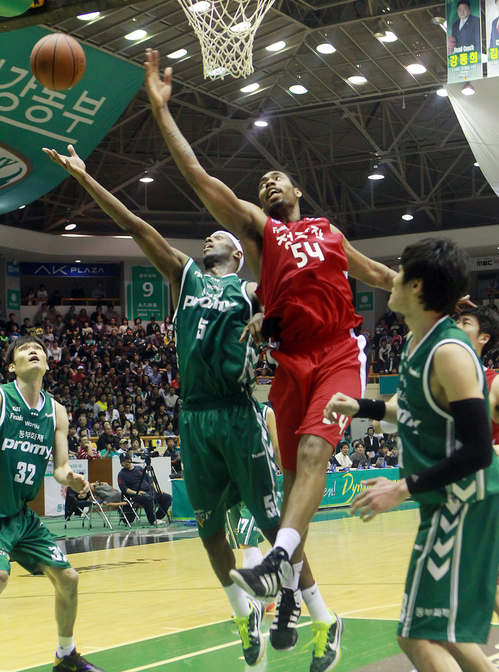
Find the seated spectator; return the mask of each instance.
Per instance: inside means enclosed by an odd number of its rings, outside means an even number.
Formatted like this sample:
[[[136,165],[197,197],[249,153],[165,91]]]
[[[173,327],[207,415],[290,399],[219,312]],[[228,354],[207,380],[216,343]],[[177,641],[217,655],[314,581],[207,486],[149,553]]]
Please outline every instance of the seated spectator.
[[[157,326],[159,329],[159,325],[157,325],[155,316],[151,314],[150,319],[150,321],[146,328],[146,333],[148,336],[152,336],[155,332]]]
[[[104,316],[108,323],[111,319],[114,319],[117,324],[120,319],[120,316],[118,312],[112,303],[108,304],[106,312],[105,311]]]
[[[175,474],[181,471],[181,461],[179,453],[177,450],[176,442],[174,438],[171,437],[167,439],[167,445],[165,450],[163,454],[164,457],[170,457],[171,461],[172,471],[173,469]]]
[[[36,297],[34,288],[33,287],[29,287],[29,288],[26,295],[27,305],[35,305],[36,301]]]
[[[164,397],[164,401],[167,412],[173,414],[175,410],[176,403],[179,398],[177,394],[174,386],[170,386],[168,395]]]
[[[336,462],[338,466],[343,467],[348,467],[348,468],[352,466],[352,461],[348,455],[349,451],[349,446],[347,442],[343,441],[344,442],[340,442],[340,450],[333,458]]]
[[[173,430],[173,425],[171,422],[167,424],[165,432],[165,436],[168,437],[174,437],[176,436]]]
[[[43,304],[48,298],[48,294],[44,285],[42,284],[41,283],[37,292],[37,299],[38,303]]]
[[[380,362],[381,368],[385,367],[388,359],[391,348],[391,345],[388,343],[386,338],[382,338],[380,346],[378,353],[378,361]]]
[[[166,316],[163,322],[160,327],[160,331],[163,336],[167,335],[171,335],[173,332],[173,326],[172,324],[169,316]]]
[[[400,362],[400,358],[396,356],[395,351],[391,350],[389,354],[388,360],[384,366],[384,373],[389,374],[398,374],[399,366]]]
[[[112,457],[118,454],[119,448],[119,440],[113,433],[112,428],[110,423],[106,421],[103,424],[103,431],[100,435],[97,442],[97,450],[102,458]]]
[[[62,297],[57,289],[55,289],[50,296],[48,301],[50,305],[54,306],[58,306],[62,305]]]
[[[68,449],[70,458],[75,458],[77,454],[79,445],[78,437],[76,436],[77,428],[78,428],[76,423],[70,423],[68,433]]]
[[[99,281],[96,286],[92,292],[91,298],[99,300],[100,299],[106,298],[106,292],[103,285],[102,281]]]
[[[90,440],[87,435],[83,435],[80,439],[80,446],[76,455],[76,459],[86,459],[90,460],[95,459],[100,459],[100,454],[96,451],[92,445]]]
[[[35,326],[40,326],[44,325],[44,322],[45,318],[49,317],[48,303],[44,302],[43,302],[40,308],[36,313],[34,318]]]
[[[122,468],[118,475],[118,484],[122,494],[133,499],[137,503],[144,507],[149,524],[153,525],[155,522],[159,524],[165,524],[164,518],[172,502],[172,498],[169,494],[158,491],[142,467],[135,467],[129,454],[123,454],[120,458]],[[155,516],[154,505],[156,501],[158,508]]]
[[[394,446],[390,444],[387,443],[389,449],[387,457],[387,466],[397,467],[398,465],[398,449],[396,445]]]
[[[379,449],[376,454],[376,460],[381,459],[385,462],[387,462],[387,456],[389,451],[388,447],[385,442]]]
[[[356,445],[354,452],[350,456],[352,463],[352,468],[369,468],[370,464],[371,464],[367,457],[366,458],[364,446],[359,441]]]
[[[123,318],[121,324],[118,329],[118,333],[123,336],[127,331],[129,327],[129,323],[127,318]],[[131,327],[130,330],[131,332]]]
[[[77,282],[75,286],[71,291],[70,294],[70,298],[73,299],[78,299],[85,298],[85,291],[81,284],[82,283]]]

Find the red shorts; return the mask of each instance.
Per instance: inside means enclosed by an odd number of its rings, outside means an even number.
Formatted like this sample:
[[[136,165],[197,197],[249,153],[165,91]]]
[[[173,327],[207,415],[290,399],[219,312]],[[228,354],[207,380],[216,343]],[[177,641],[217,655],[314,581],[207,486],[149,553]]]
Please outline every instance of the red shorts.
[[[283,468],[296,473],[297,451],[301,435],[310,435],[319,436],[335,447],[352,419],[343,417],[340,424],[330,425],[323,423],[324,411],[326,405],[335,392],[341,392],[355,398],[362,397],[365,391],[366,373],[365,336],[356,337],[352,332],[324,348],[308,350],[305,343],[301,352],[272,351],[272,355],[279,363],[269,395],[269,399],[275,412],[279,446]]]

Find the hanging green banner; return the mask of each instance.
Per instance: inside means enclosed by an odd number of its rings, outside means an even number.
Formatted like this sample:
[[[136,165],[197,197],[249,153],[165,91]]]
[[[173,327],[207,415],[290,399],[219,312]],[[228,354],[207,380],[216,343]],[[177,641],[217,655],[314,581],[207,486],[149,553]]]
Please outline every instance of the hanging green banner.
[[[128,319],[131,320],[138,318],[149,321],[153,315],[159,323],[168,313],[168,288],[165,284],[161,273],[153,267],[139,266],[131,267],[131,281],[128,292]]]
[[[52,32],[37,26],[0,34],[0,214],[9,212],[39,198],[55,187],[65,178],[66,174],[41,151],[42,147],[54,148],[62,154],[67,154],[67,144],[73,144],[79,155],[85,159],[111,128],[144,81],[144,70],[138,66],[92,47],[82,44],[86,57],[86,70],[81,82],[68,91],[55,91],[45,88],[35,80],[30,69],[30,53],[38,40]]]
[[[357,292],[356,295],[356,312],[369,311],[373,311],[373,292]]]
[[[480,0],[446,0],[447,28],[448,78],[449,83],[481,79],[482,75],[481,23]]]
[[[487,53],[488,58],[487,63],[487,77],[494,77],[499,75],[499,2],[497,3],[493,0],[486,0],[485,6],[486,14],[486,31]]]

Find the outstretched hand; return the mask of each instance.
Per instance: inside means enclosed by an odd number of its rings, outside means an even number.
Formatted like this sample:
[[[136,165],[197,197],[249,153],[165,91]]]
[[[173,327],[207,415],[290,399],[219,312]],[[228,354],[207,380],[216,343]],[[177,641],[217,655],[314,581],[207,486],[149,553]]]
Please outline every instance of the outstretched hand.
[[[146,78],[145,83],[149,99],[154,110],[158,110],[164,106],[169,100],[172,92],[172,68],[166,68],[163,80],[161,80],[159,69],[159,51],[146,48],[146,60],[145,64],[146,72]]]
[[[339,424],[341,416],[353,417],[359,410],[359,405],[356,399],[350,397],[340,392],[334,394],[324,409],[324,418],[327,423]]]
[[[61,155],[54,149],[43,148],[42,150],[55,162],[67,170],[73,177],[78,178],[86,174],[86,167],[84,162],[78,155],[72,145],[68,145],[68,149],[70,156],[65,156]]]
[[[245,327],[239,340],[239,342],[245,341],[250,334],[253,338],[254,342],[258,345],[262,344],[263,342],[262,326],[264,317],[264,313],[256,313],[251,319]]]

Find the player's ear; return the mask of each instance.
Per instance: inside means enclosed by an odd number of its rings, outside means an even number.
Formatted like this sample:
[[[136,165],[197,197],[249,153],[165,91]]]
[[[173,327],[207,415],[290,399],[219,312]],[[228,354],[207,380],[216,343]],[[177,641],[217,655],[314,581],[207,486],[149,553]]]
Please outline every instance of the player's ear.
[[[12,363],[9,365],[9,369],[8,369],[10,373],[14,373],[15,371],[15,365],[16,364]]]
[[[243,255],[244,254],[240,251],[238,250],[234,252],[234,258],[239,262]]]
[[[490,338],[490,334],[483,333],[480,333],[478,337],[478,342],[484,346],[485,344],[489,342]]]
[[[297,198],[301,198],[302,194],[302,193],[299,188],[295,188],[295,194]]]

